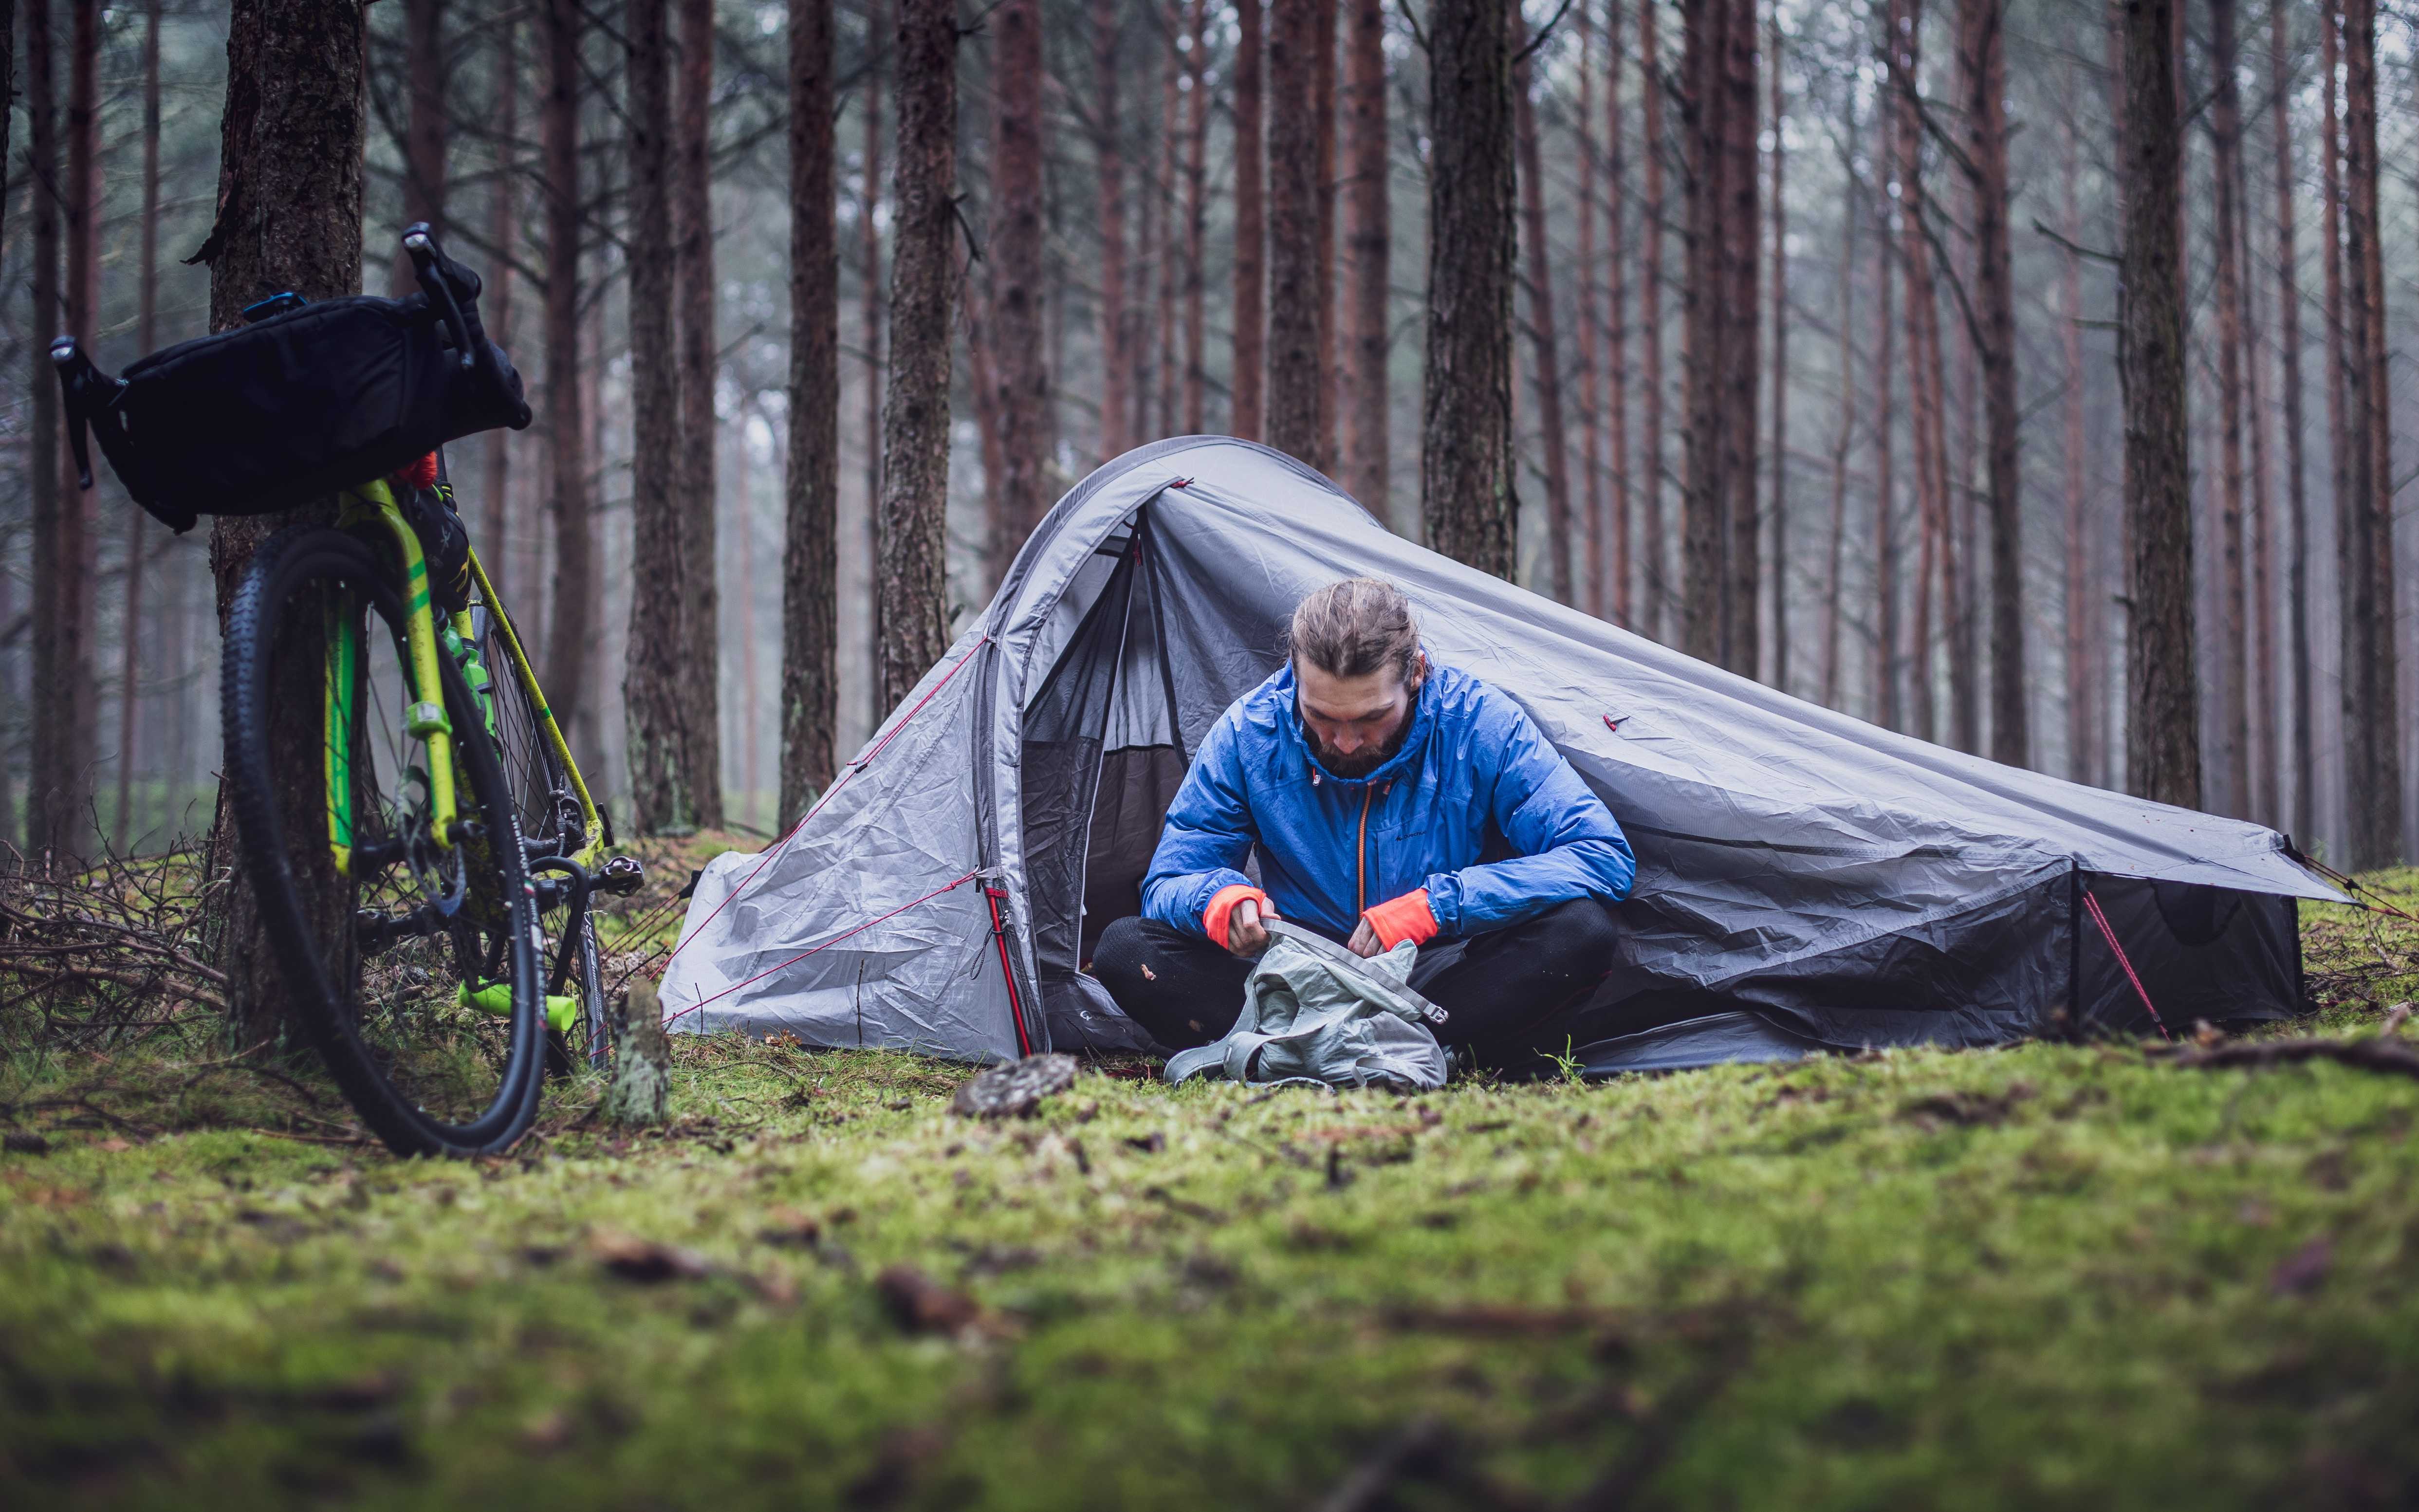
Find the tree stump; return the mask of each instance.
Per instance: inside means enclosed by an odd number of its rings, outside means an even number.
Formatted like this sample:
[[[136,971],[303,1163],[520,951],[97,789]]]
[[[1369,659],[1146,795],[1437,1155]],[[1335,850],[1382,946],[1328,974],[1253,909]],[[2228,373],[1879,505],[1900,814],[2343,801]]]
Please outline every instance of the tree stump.
[[[655,983],[641,977],[633,980],[609,1018],[614,1067],[603,1107],[609,1123],[626,1127],[655,1125],[665,1121],[670,1085],[669,1042],[662,1023],[658,993]]]

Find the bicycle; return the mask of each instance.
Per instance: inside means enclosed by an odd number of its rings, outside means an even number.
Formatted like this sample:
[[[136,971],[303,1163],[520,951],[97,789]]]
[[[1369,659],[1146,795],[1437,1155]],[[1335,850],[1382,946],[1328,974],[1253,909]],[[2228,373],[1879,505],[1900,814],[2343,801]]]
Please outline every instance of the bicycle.
[[[261,926],[307,1037],[362,1120],[398,1154],[483,1155],[511,1149],[532,1127],[546,1074],[607,1064],[609,1046],[593,899],[599,891],[627,895],[644,883],[636,859],[614,856],[609,816],[593,799],[485,565],[463,533],[461,592],[432,594],[426,532],[459,517],[434,453],[422,478],[377,477],[342,489],[334,523],[289,525],[261,545],[228,606],[221,682],[226,780],[239,847]],[[403,238],[431,309],[441,313],[466,368],[485,341],[475,320],[476,280],[447,261],[424,224]],[[467,282],[473,307],[466,314],[440,269]],[[63,370],[79,358],[65,341],[53,350]]]

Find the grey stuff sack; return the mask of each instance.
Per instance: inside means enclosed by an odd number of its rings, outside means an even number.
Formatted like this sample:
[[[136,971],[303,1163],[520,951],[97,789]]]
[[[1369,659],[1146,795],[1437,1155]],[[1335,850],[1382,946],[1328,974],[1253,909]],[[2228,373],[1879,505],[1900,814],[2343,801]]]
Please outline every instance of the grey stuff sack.
[[[1266,924],[1273,939],[1246,981],[1244,1007],[1234,1029],[1216,1043],[1181,1052],[1167,1061],[1164,1075],[1171,1085],[1200,1075],[1249,1083],[1313,1082],[1333,1088],[1383,1086],[1429,1090],[1445,1085],[1448,1071],[1445,1054],[1430,1028],[1445,1023],[1446,1013],[1408,986],[1418,948],[1409,940],[1379,955],[1364,959],[1316,933],[1273,918]]]

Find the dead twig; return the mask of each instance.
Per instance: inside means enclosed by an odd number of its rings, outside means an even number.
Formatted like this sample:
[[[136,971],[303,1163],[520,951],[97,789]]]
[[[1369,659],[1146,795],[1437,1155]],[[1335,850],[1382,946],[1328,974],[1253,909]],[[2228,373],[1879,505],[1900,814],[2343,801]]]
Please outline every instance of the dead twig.
[[[2330,1060],[2354,1068],[2419,1079],[2419,1054],[2397,1037],[2391,1039],[2337,1040],[2298,1039],[2226,1044],[2205,1049],[2187,1049],[2162,1057],[2168,1064],[2186,1069],[2220,1069]]]

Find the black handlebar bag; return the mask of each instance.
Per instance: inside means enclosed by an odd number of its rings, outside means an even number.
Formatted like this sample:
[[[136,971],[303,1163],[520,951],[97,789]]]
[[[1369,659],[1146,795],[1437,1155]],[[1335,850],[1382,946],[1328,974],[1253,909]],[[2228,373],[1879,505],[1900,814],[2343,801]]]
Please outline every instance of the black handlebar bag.
[[[476,321],[477,276],[446,259],[441,270],[459,311],[438,312],[424,292],[399,300],[360,295],[307,304],[235,330],[165,347],[111,378],[65,337],[52,348],[65,393],[69,436],[84,480],[89,484],[86,427],[137,503],[180,533],[204,515],[257,515],[291,508],[341,487],[379,478],[455,439],[490,428],[524,429],[532,421],[520,377]]]

